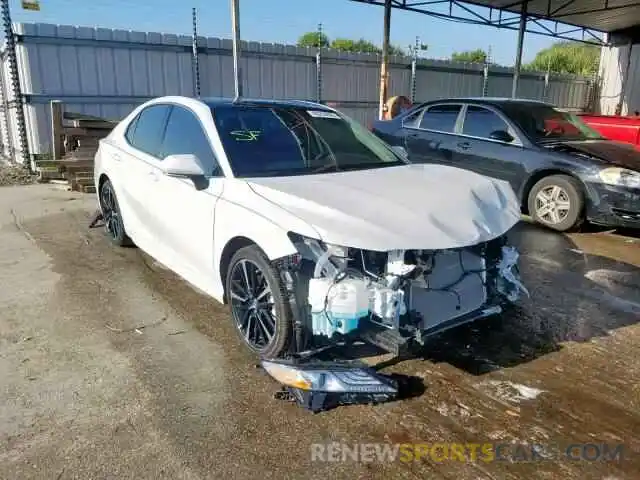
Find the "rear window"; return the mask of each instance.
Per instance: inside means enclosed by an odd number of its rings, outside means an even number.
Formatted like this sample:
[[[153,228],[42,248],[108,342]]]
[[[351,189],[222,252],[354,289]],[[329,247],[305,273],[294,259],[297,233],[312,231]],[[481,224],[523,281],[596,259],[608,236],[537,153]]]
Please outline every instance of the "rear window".
[[[236,177],[301,175],[334,171],[375,168],[406,163],[379,139],[357,123],[330,111],[291,107],[242,105],[212,107],[213,118],[231,167]]]

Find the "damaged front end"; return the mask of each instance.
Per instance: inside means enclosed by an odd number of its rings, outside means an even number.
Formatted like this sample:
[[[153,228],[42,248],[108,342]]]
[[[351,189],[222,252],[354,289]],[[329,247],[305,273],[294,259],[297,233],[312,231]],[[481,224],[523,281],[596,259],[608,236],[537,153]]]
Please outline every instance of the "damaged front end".
[[[387,252],[376,252],[325,244],[319,240],[289,234],[299,253],[295,259],[280,260],[280,268],[291,295],[291,302],[296,320],[296,351],[318,348],[343,341],[362,340],[397,355],[413,344],[422,345],[428,337],[477,319],[501,313],[505,304],[516,302],[522,293],[529,294],[518,276],[518,251],[507,243],[505,235],[470,247],[441,250],[395,250]]]
[[[293,401],[315,413],[341,405],[359,403],[380,403],[403,397],[411,380],[382,374],[358,361],[348,360],[339,356],[323,362],[314,359],[332,347],[362,340],[397,355],[403,355],[416,345],[423,345],[428,337],[471,321],[501,313],[504,305],[517,301],[522,293],[529,294],[519,278],[517,249],[507,244],[506,235],[469,247],[441,250],[395,250],[387,252],[377,252],[325,244],[318,240],[290,234],[299,254],[276,261],[289,295],[289,303],[295,320],[293,353],[286,359],[264,359],[261,366],[284,387],[278,396]]]
[[[289,294],[289,302],[295,320],[293,353],[286,359],[264,359],[261,366],[284,387],[279,398],[287,398],[314,412],[318,412],[346,404],[387,402],[403,396],[399,383],[406,385],[411,380],[382,374],[358,361],[332,358],[329,362],[319,362],[312,358],[335,346],[362,340],[397,355],[403,355],[416,345],[423,345],[428,337],[471,321],[501,313],[504,305],[517,301],[521,293],[529,294],[519,278],[517,249],[507,244],[505,235],[471,247],[442,250],[395,250],[387,252],[376,252],[325,244],[318,240],[290,234],[299,254],[279,260],[277,265]]]

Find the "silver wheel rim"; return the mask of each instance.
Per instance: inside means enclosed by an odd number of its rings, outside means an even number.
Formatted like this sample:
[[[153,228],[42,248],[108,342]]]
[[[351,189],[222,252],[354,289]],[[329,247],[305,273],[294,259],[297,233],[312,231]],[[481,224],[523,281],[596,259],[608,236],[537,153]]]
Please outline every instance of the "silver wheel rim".
[[[232,267],[229,292],[232,313],[235,324],[246,342],[253,350],[264,351],[272,344],[276,336],[276,316],[275,305],[271,288],[259,266],[247,259],[242,259]]]
[[[547,224],[556,225],[560,223],[566,219],[571,209],[571,203],[568,193],[562,188],[556,185],[550,185],[540,190],[535,197],[535,211],[538,218]]]

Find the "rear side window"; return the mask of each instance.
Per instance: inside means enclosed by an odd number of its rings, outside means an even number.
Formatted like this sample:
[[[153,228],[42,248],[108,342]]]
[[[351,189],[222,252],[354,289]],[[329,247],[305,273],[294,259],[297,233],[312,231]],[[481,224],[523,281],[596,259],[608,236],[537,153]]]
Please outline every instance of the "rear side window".
[[[509,127],[501,117],[494,112],[485,108],[474,106],[469,106],[467,109],[463,126],[463,134],[466,135],[482,138],[489,138],[491,133],[500,130],[509,132]]]
[[[445,105],[435,105],[428,108],[423,115],[420,122],[420,128],[425,129],[449,133],[453,133],[455,130],[455,126],[461,109],[461,105],[456,105],[449,104]]]
[[[166,105],[153,105],[143,110],[134,121],[135,127],[132,124],[127,132],[126,137],[133,147],[157,158],[161,158],[161,143],[170,107]]]
[[[424,109],[417,109],[416,111],[411,113],[405,117],[402,121],[403,128],[404,127],[408,127],[413,128],[418,127],[418,123],[420,119],[420,115],[421,115]]]
[[[174,106],[171,111],[167,125],[161,151],[161,158],[171,155],[180,154],[194,154],[200,161],[205,172],[212,173],[216,168],[217,163],[207,137],[200,122],[194,113],[182,107]]]

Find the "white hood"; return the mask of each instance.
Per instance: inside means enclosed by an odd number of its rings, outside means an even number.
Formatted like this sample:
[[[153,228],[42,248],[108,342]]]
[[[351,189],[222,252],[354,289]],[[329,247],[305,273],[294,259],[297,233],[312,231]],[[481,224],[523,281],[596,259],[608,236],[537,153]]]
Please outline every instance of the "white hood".
[[[416,164],[368,170],[299,176],[248,179],[250,186],[256,193],[310,224],[325,242],[345,246],[369,250],[384,251],[395,249],[446,249],[474,245],[500,236],[516,224],[520,217],[520,205],[510,185],[506,182],[456,168],[431,164]]]

